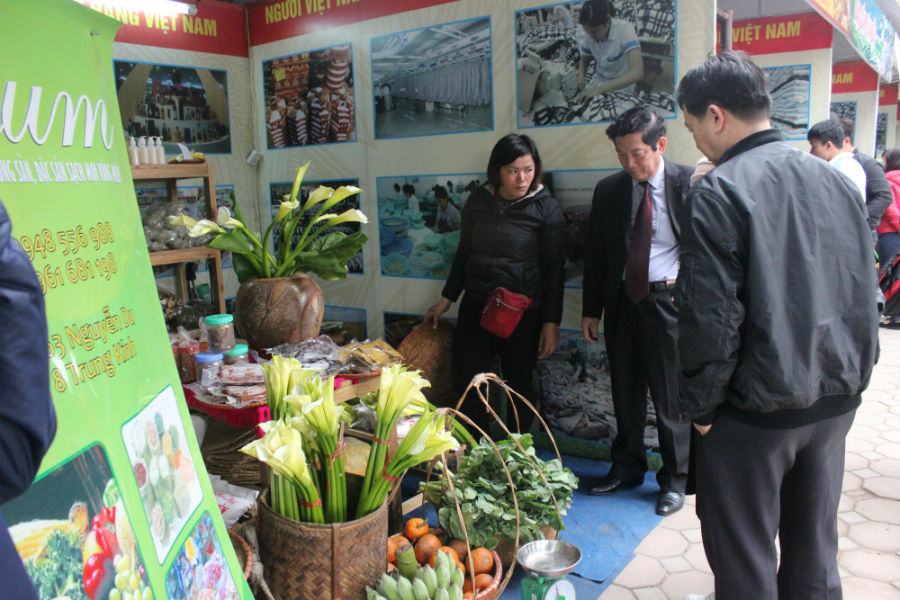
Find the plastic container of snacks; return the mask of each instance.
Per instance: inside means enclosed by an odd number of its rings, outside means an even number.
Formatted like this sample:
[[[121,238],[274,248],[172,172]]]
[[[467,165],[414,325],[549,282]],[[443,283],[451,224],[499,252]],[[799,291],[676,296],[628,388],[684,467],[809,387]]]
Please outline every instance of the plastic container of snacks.
[[[237,344],[230,350],[224,352],[224,365],[245,364],[249,362],[249,347],[245,344]]]
[[[220,353],[225,352],[235,347],[235,340],[233,316],[229,314],[218,314],[205,317],[205,321],[207,326],[209,352]]]
[[[208,386],[214,383],[219,370],[223,365],[223,354],[219,353],[205,352],[207,353],[198,353],[194,356],[196,365],[196,370],[197,378],[203,386]]]

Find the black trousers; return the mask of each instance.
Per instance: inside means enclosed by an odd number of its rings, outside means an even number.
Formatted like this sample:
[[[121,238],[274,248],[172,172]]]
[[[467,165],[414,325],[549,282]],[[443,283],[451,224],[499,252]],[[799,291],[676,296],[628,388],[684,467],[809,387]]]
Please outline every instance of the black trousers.
[[[461,394],[475,374],[492,371],[495,358],[499,356],[502,377],[510,387],[533,403],[532,375],[537,358],[539,337],[542,326],[540,308],[528,309],[509,338],[500,338],[483,329],[479,324],[483,302],[464,295],[460,303],[454,340],[454,356]],[[461,408],[462,412],[485,431],[493,420],[476,394],[470,392]],[[520,426],[524,428],[531,422],[531,411],[523,406],[519,411]],[[507,425],[514,431],[511,408],[508,415]],[[492,406],[499,414],[496,398],[491,397]]]
[[[705,552],[714,575],[716,600],[840,600],[842,594],[837,562],[837,514],[844,468],[845,440],[856,411],[805,426],[791,429],[767,429],[745,424],[726,415],[717,415],[709,432],[695,440],[697,496],[697,506]],[[777,533],[782,557],[779,566],[775,543]]]
[[[684,493],[687,479],[691,424],[679,422],[678,395],[677,312],[670,291],[652,292],[635,306],[621,291],[615,318],[606,318],[604,330],[610,367],[613,400],[617,429],[611,452],[612,463],[611,474],[623,481],[641,480],[648,468],[644,443],[647,393],[649,389],[656,413],[660,452],[664,464],[657,474],[657,480],[662,490]]]

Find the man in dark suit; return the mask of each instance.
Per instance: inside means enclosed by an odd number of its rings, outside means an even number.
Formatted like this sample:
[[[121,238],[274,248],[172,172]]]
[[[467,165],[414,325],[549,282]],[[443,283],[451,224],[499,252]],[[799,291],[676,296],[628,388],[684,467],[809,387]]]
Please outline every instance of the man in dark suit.
[[[648,467],[644,439],[648,387],[656,410],[660,452],[664,463],[656,476],[661,489],[655,509],[660,516],[673,513],[683,506],[688,466],[690,423],[680,421],[677,406],[678,395],[677,314],[672,295],[679,266],[680,215],[684,198],[690,186],[691,168],[662,160],[667,143],[665,122],[648,107],[638,106],[624,113],[606,130],[624,170],[599,182],[595,188],[586,243],[581,331],[589,341],[597,341],[600,316],[605,316],[604,331],[609,360],[617,432],[612,447],[612,468],[589,491],[593,494],[609,494],[620,488],[640,486]]]

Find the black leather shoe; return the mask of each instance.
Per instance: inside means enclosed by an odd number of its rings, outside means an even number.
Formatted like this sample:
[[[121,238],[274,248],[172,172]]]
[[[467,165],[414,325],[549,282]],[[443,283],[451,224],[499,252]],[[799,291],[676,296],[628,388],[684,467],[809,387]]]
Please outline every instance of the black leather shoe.
[[[656,513],[663,516],[666,516],[679,510],[684,506],[685,495],[682,493],[671,491],[664,491],[659,494],[656,506]]]
[[[632,488],[639,486],[643,483],[643,479],[632,481],[623,481],[612,475],[609,474],[598,480],[596,484],[590,488],[589,493],[593,495],[603,495],[612,493],[619,489]]]

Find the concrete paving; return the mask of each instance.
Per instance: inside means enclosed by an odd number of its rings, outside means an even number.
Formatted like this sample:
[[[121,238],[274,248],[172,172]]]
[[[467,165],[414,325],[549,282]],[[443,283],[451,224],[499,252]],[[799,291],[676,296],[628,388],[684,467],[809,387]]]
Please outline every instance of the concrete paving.
[[[900,600],[900,331],[881,327],[880,332],[881,356],[847,439],[845,473],[837,523],[840,536],[838,559],[845,600]],[[664,519],[642,542],[635,551],[635,558],[619,574],[598,600],[683,600],[687,594],[707,594],[713,591],[713,576],[706,560],[695,510],[694,496],[689,496],[683,510]]]

